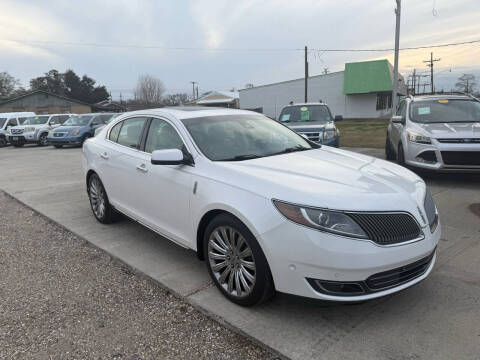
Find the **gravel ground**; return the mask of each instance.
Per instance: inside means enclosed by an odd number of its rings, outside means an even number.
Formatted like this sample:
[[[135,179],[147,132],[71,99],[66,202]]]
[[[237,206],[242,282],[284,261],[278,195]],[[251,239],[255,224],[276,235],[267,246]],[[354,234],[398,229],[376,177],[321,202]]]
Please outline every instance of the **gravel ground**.
[[[126,359],[130,360],[149,359],[271,359],[275,357],[243,337],[225,328],[148,279],[133,273],[126,267],[113,260],[106,254],[6,195],[0,191],[0,359]]]

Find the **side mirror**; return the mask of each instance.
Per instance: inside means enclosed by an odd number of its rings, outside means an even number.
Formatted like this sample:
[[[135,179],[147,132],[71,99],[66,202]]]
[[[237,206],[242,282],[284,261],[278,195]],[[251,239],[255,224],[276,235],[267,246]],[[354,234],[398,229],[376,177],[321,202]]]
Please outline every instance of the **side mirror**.
[[[343,121],[343,116],[341,115],[336,115],[334,119],[336,123],[338,121]]]
[[[402,116],[397,116],[397,115],[392,117],[392,123],[400,124],[404,124],[405,122]]]
[[[151,163],[154,165],[171,165],[190,164],[190,159],[186,158],[181,150],[177,149],[167,149],[163,150],[156,150],[152,152],[151,159]]]

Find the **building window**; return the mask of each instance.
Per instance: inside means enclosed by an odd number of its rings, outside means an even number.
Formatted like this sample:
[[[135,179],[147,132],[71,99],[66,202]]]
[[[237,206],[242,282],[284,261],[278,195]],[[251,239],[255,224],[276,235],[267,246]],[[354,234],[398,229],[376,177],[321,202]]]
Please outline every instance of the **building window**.
[[[392,93],[378,93],[377,96],[376,110],[380,110],[391,109],[392,107]]]

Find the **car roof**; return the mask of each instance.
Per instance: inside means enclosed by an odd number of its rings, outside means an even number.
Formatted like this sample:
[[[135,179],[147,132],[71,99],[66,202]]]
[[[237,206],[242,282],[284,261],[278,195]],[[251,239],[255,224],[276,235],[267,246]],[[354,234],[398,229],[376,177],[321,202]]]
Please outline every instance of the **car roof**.
[[[423,95],[413,96],[413,101],[432,100],[446,99],[473,100],[477,100],[467,95],[463,95],[457,94],[459,95],[449,94],[435,94],[431,95]]]
[[[170,107],[151,109],[134,111],[122,114],[130,116],[133,115],[146,115],[155,116],[153,115],[162,116],[169,115],[180,120],[182,119],[198,117],[216,116],[227,115],[249,115],[247,114],[263,115],[256,112],[246,110],[223,108],[208,107],[188,106],[179,106],[177,107]]]

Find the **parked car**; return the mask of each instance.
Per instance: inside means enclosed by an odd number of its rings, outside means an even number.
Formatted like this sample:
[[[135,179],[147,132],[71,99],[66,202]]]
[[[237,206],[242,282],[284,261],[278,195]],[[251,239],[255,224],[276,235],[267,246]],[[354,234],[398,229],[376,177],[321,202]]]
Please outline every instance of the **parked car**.
[[[94,137],[95,136],[106,126],[106,125],[112,121],[122,113],[113,113],[115,114],[111,114],[111,117],[104,123],[106,124],[101,125],[95,129]]]
[[[339,147],[339,131],[335,125],[335,121],[340,121],[344,119],[340,115],[333,118],[330,110],[327,104],[321,103],[301,103],[291,104],[283,108],[279,117],[279,121],[293,130],[314,142],[330,146]]]
[[[24,121],[26,117],[30,116],[34,116],[36,114],[33,112],[11,112],[7,113],[0,113],[0,148],[8,145],[8,139],[10,132],[10,128],[20,125]]]
[[[67,120],[63,125],[50,131],[47,138],[47,142],[57,148],[61,148],[65,145],[82,145],[87,138],[94,136],[95,130],[99,127],[104,125],[107,120],[111,117],[111,114],[99,113],[92,113],[88,114],[76,115]]]
[[[88,139],[83,146],[85,181],[93,214],[100,223],[111,223],[120,212],[180,245],[195,250],[201,259],[205,259],[209,274],[220,291],[231,301],[244,306],[260,303],[277,291],[319,299],[342,301],[362,301],[394,293],[419,282],[429,275],[435,263],[435,252],[441,231],[435,204],[423,180],[407,169],[387,161],[310,142],[290,129],[260,114],[244,110],[185,107],[147,110],[123,114],[108,125],[95,137]]]
[[[47,140],[48,132],[62,124],[74,114],[51,114],[49,115],[39,115],[27,117],[22,124],[23,125],[12,127],[10,130],[9,141],[16,147],[20,147],[27,143],[35,143],[41,146],[47,146]]]
[[[385,151],[387,159],[392,160],[397,159],[397,164],[438,171],[480,170],[480,100],[467,95],[451,95],[439,94],[435,95],[409,96],[401,100],[397,111],[388,125]]]

